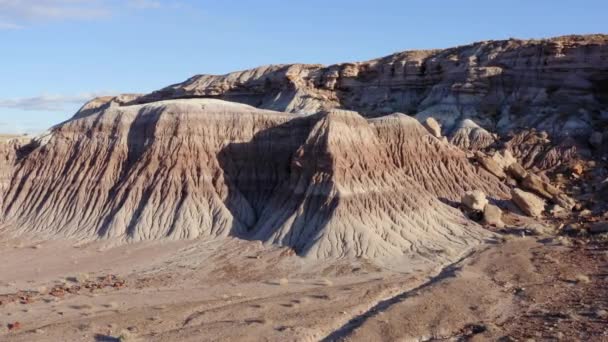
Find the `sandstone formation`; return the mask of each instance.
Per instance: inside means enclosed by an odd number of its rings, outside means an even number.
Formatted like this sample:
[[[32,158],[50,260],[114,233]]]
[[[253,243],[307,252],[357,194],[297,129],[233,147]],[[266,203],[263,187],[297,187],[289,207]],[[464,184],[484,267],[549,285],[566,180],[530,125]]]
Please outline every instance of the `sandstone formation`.
[[[576,202],[564,194],[558,189],[552,185],[533,174],[529,174],[522,180],[521,184],[524,189],[531,191],[547,199],[551,200],[555,203],[569,210],[573,208]]]
[[[429,117],[424,121],[424,125],[431,134],[437,138],[441,138],[442,137],[441,128],[440,124],[433,118]]]
[[[496,140],[494,136],[489,132],[478,125],[473,121],[469,119],[465,119],[458,124],[451,135],[450,142],[455,145],[463,149],[475,151],[483,149],[493,144]]]
[[[537,196],[531,193],[516,188],[511,191],[512,201],[527,215],[534,217],[541,217],[545,207],[545,201]]]
[[[481,240],[485,233],[475,224],[443,202],[459,199],[461,192],[479,188],[495,197],[508,197],[507,188],[490,174],[471,165],[463,151],[433,137],[416,119],[400,114],[367,120],[355,112],[335,110],[304,116],[257,109],[246,105],[210,99],[168,100],[139,105],[128,105],[119,99],[97,99],[86,105],[73,119],[55,127],[44,140],[25,148],[11,175],[2,209],[2,225],[11,231],[82,238],[116,238],[128,241],[233,236],[293,247],[301,255],[317,258],[348,256],[383,257],[425,253],[441,250],[457,252]]]
[[[518,181],[522,181],[528,174],[528,173],[520,164],[516,162],[508,166],[506,170],[508,174],[516,180]]]
[[[202,97],[210,97],[245,103],[256,107],[311,115],[323,109],[340,108],[355,110],[368,117],[380,116],[396,112],[415,114],[421,120],[432,117],[440,121],[445,132],[451,132],[466,119],[470,119],[485,129],[503,134],[512,130],[533,128],[561,136],[581,134],[588,136],[595,121],[602,120],[602,113],[608,111],[606,91],[608,84],[608,35],[588,35],[584,36],[568,36],[539,40],[519,40],[487,41],[441,50],[408,51],[365,62],[347,63],[328,66],[300,64],[269,66],[218,76],[200,75],[140,98],[139,102],[152,102],[160,99]]]
[[[577,160],[581,154],[585,154],[586,152],[579,142],[573,138],[567,137],[558,138],[556,141],[552,141],[546,132],[539,132],[535,130],[524,130],[517,133],[506,143],[506,147],[511,150],[521,165],[526,168],[535,168],[543,170],[553,170],[563,165],[566,165]]]
[[[505,179],[506,175],[504,171],[504,166],[500,163],[496,162],[496,160],[478,151],[475,155],[477,162],[486,170],[495,176],[501,179]]]

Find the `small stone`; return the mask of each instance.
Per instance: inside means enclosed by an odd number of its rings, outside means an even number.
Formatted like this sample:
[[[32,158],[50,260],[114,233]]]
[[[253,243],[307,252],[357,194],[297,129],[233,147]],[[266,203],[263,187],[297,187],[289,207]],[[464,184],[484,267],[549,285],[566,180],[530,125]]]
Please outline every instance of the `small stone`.
[[[9,331],[19,330],[21,327],[21,323],[19,322],[15,322],[13,323],[9,323],[7,326]]]
[[[608,317],[608,311],[601,309],[596,311],[595,312],[595,316],[602,319],[607,319]]]
[[[580,163],[578,163],[571,167],[573,174],[581,176],[584,171],[584,166]]]
[[[575,279],[577,283],[582,283],[587,284],[591,282],[591,280],[588,276],[581,274],[580,274],[576,276]]]
[[[483,211],[488,203],[485,193],[480,190],[474,190],[472,191],[468,191],[462,196],[461,201],[463,205],[472,210]]]

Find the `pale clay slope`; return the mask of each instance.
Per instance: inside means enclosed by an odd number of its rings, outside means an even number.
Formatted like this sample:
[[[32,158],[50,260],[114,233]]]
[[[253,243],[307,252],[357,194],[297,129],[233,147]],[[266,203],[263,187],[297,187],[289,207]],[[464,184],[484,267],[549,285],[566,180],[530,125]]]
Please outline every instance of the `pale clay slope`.
[[[481,228],[441,201],[457,200],[464,191],[479,188],[498,198],[508,196],[505,187],[493,176],[471,165],[462,151],[432,136],[414,119],[401,114],[368,121],[353,111],[333,111],[305,117],[257,109],[244,105],[209,99],[163,101],[142,105],[127,106],[104,101],[85,107],[74,119],[54,128],[52,134],[16,164],[7,186],[3,208],[3,225],[15,233],[35,233],[41,236],[66,236],[84,239],[115,238],[128,241],[233,236],[293,247],[298,254],[318,258],[353,256],[376,258],[417,254],[429,258],[450,259],[487,236]]]

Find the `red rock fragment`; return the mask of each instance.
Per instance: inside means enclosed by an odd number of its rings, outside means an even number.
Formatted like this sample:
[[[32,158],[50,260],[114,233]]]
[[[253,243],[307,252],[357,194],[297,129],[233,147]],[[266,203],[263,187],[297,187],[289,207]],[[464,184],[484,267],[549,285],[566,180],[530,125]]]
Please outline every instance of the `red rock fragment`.
[[[15,322],[13,323],[9,323],[8,326],[9,331],[12,331],[17,330],[21,328],[21,323],[19,322]]]

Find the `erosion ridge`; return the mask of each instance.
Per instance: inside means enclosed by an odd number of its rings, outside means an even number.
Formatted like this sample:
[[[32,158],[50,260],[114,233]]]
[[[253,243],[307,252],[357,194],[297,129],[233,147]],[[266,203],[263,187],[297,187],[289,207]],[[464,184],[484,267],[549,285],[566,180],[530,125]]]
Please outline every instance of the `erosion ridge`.
[[[234,236],[293,247],[297,253],[317,258],[348,256],[384,257],[442,251],[438,257],[457,255],[468,246],[479,242],[488,233],[444,202],[458,199],[463,191],[480,188],[498,198],[507,196],[507,189],[492,175],[470,163],[463,151],[429,134],[417,120],[402,114],[367,121],[356,112],[333,110],[309,116],[303,116],[257,109],[246,105],[211,99],[170,100],[138,105],[119,105],[108,99],[85,106],[73,119],[56,127],[16,164],[6,187],[3,206],[3,226],[20,233],[83,238],[116,238],[128,241]]]

